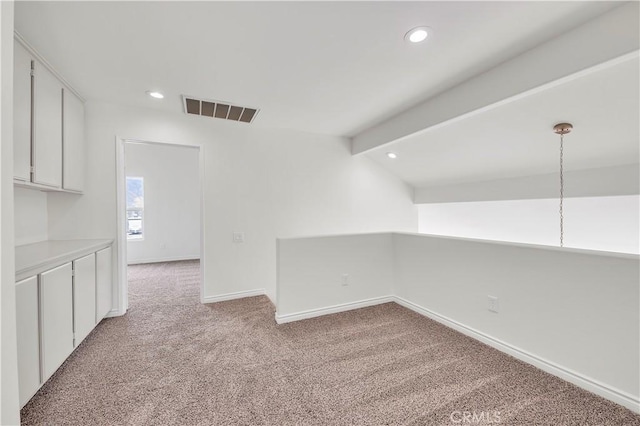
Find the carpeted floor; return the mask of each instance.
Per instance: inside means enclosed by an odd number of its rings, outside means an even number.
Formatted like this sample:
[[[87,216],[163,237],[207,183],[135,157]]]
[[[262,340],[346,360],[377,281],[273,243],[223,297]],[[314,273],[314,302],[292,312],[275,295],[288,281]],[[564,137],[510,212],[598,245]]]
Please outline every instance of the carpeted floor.
[[[265,296],[207,305],[199,304],[199,266],[197,262],[175,262],[130,267],[130,308],[127,316],[104,320],[22,411],[23,424],[73,425],[460,425],[483,424],[518,425],[640,425],[640,416],[569,384],[393,303],[279,326],[274,323],[274,307]]]

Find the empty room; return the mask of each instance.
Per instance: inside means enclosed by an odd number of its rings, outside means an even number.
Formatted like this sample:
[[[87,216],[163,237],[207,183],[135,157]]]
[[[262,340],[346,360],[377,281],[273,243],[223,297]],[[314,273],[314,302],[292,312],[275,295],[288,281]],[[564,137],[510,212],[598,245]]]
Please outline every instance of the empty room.
[[[0,277],[1,350],[0,425],[636,425],[640,426],[640,1],[289,1],[7,1],[0,1]]]
[[[125,224],[126,244],[119,245],[126,250],[127,277],[126,282],[127,307],[129,312],[147,307],[153,309],[152,295],[162,291],[164,279],[172,279],[174,275],[169,272],[178,265],[182,274],[191,269],[193,281],[184,282],[197,296],[201,291],[200,281],[201,241],[201,193],[199,163],[199,148],[195,146],[140,142],[123,140],[121,144],[120,171],[125,177],[117,181],[125,184],[118,188],[123,195],[125,208],[119,211]]]

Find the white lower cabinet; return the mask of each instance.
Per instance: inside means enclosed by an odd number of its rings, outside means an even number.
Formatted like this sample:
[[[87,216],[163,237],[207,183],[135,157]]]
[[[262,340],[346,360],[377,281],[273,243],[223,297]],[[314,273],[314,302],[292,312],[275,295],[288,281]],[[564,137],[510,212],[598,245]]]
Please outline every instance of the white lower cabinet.
[[[89,255],[73,261],[73,268],[74,272],[73,281],[73,309],[74,331],[75,339],[74,346],[78,346],[93,329],[96,324],[96,255],[93,253]]]
[[[112,250],[110,246],[96,253],[96,323],[100,322],[109,312],[112,308]]]
[[[75,256],[67,258],[65,264],[52,263],[49,270],[44,268],[34,271],[35,275],[24,279],[16,283],[16,323],[18,354],[19,398],[21,408],[25,405],[39,389],[55,372],[111,309],[112,276],[111,269],[111,247],[101,248],[97,250],[84,251]],[[63,243],[57,241],[56,244],[47,244],[45,248],[52,251]],[[21,273],[17,276],[22,279],[25,274]],[[43,252],[42,246],[37,252]]]
[[[17,337],[18,370],[19,384],[19,399],[21,408],[34,395],[41,385],[40,364],[39,319],[38,298],[38,278],[35,276],[16,283],[16,315]]]
[[[40,274],[40,288],[41,302],[40,306],[41,320],[41,330],[43,377],[43,382],[49,378],[72,352],[74,348],[73,339],[73,302],[72,279],[72,264],[68,263]]]

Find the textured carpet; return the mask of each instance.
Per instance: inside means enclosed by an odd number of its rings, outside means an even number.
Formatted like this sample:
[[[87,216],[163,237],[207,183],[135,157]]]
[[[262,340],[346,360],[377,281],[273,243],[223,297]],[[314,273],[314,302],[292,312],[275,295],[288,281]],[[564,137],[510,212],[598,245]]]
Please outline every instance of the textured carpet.
[[[127,316],[104,320],[22,411],[23,424],[78,425],[460,425],[481,424],[522,425],[640,425],[640,417],[627,410],[392,303],[280,326],[274,323],[274,307],[265,296],[207,305],[199,304],[198,262],[175,262],[130,267],[130,309]]]

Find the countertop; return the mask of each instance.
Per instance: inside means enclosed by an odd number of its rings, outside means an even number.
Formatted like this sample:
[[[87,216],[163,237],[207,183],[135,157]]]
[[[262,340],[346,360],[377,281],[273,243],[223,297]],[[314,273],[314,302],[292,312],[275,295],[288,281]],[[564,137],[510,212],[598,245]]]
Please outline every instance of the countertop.
[[[110,246],[114,240],[106,239],[92,239],[90,240],[49,240],[36,243],[19,246],[15,248],[15,265],[16,281],[22,280],[76,259]]]

